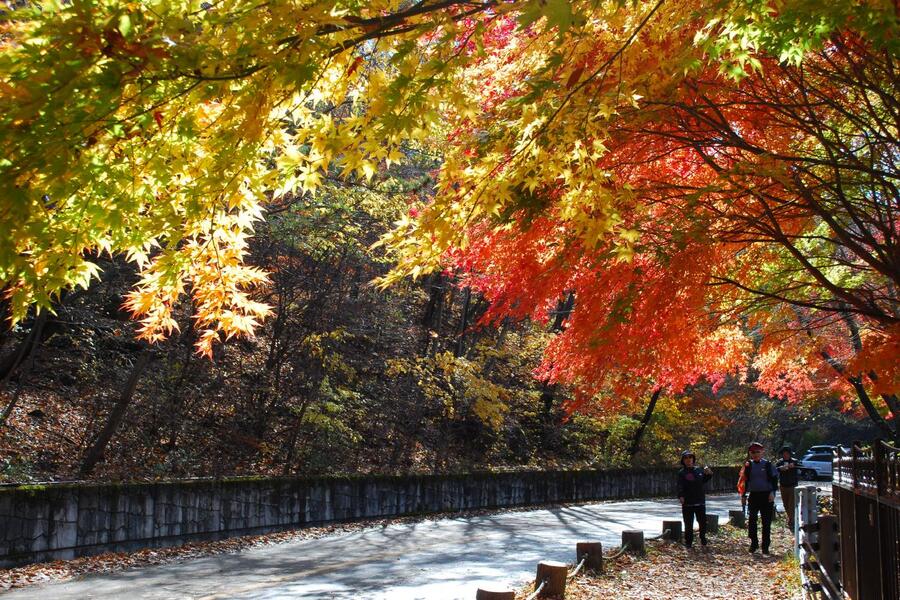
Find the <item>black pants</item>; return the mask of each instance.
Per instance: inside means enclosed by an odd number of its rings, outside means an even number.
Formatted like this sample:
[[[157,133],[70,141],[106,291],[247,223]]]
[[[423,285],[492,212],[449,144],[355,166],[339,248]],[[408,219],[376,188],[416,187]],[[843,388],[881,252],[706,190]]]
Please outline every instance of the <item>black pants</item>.
[[[774,509],[774,502],[769,501],[770,492],[750,492],[748,502],[748,509],[749,513],[748,524],[749,535],[752,547],[759,547],[759,541],[757,531],[757,525],[758,513],[762,517],[762,548],[765,552],[769,549],[770,543],[771,525]]]
[[[693,526],[695,515],[699,525],[699,534],[701,542],[705,543],[706,539],[706,518],[705,505],[699,505],[697,506],[682,506],[682,511],[684,527],[685,545],[690,546],[693,541]]]

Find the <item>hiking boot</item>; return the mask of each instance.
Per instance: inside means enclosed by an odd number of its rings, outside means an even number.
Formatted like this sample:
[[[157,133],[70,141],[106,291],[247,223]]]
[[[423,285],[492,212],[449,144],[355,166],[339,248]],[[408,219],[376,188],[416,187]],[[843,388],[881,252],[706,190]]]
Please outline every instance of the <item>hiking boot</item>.
[[[749,550],[750,553],[755,553],[758,548],[758,544],[756,543],[751,543]]]
[[[707,546],[708,542],[707,538],[701,537],[700,541],[702,546]]]
[[[765,555],[769,555],[770,553],[769,549],[767,548],[763,548],[762,550],[762,554]]]

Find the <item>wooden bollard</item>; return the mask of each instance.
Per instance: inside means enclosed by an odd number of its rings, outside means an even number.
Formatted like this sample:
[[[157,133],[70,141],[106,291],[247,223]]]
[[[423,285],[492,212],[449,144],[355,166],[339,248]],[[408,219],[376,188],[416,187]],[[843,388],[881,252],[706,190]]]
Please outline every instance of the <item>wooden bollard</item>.
[[[540,592],[539,597],[556,597],[561,598],[565,596],[565,591],[568,572],[566,563],[552,561],[541,561],[537,566],[537,571],[535,583],[535,590],[539,587],[544,580],[546,580],[546,584]]]
[[[576,545],[576,564],[579,564],[583,558],[586,558],[584,569],[591,570],[601,573],[603,572],[603,563],[602,544],[599,542],[578,542]]]
[[[680,541],[682,538],[682,522],[674,520],[664,520],[662,523],[662,533],[663,531],[662,540]]]
[[[476,600],[515,600],[515,593],[516,592],[504,589],[503,590],[495,589],[478,588],[476,595]]]
[[[708,534],[713,534],[718,533],[719,529],[719,516],[715,514],[706,514],[706,530]]]
[[[644,534],[643,530],[624,530],[622,533],[622,545],[626,548],[626,552],[635,554],[644,555],[646,551],[645,549]]]
[[[729,510],[729,523],[734,526],[742,528],[746,526],[746,518],[745,514],[743,510]]]

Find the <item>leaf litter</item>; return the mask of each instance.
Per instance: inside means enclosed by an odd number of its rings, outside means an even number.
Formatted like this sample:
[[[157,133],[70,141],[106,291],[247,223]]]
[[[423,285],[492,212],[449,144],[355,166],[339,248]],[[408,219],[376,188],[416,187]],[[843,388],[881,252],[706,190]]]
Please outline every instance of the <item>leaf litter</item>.
[[[773,523],[771,555],[749,554],[749,541],[745,530],[728,525],[720,527],[719,533],[711,536],[709,545],[704,549],[695,536],[695,546],[689,550],[681,543],[659,540],[647,542],[647,555],[643,557],[625,554],[604,563],[604,574],[585,573],[568,582],[565,600],[797,600],[801,597],[799,567],[791,552],[792,535],[777,523]],[[517,592],[516,599],[523,600],[534,588],[530,585]]]

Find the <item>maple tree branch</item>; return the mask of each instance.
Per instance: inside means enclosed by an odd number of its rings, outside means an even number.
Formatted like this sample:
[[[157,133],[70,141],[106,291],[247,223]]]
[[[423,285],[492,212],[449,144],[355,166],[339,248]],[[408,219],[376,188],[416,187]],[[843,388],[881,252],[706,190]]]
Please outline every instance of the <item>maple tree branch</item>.
[[[832,301],[818,302],[793,298],[784,295],[780,292],[768,291],[752,287],[737,280],[729,277],[713,275],[710,279],[714,282],[709,284],[713,286],[720,285],[729,285],[752,294],[774,300],[789,305],[814,309],[823,311],[836,312]],[[870,317],[877,320],[884,320],[888,324],[900,323],[900,318],[889,316],[880,311],[876,312],[866,309],[860,309],[854,306],[847,309],[852,313]],[[801,289],[800,286],[793,289]]]
[[[472,2],[453,0],[447,0],[436,4],[421,8],[418,12],[412,13],[408,12],[396,13],[395,18],[384,18],[379,22],[360,26],[365,30],[371,27],[375,28],[362,35],[339,44],[330,50],[329,56],[334,56],[365,41],[385,38],[412,31],[421,26],[421,24],[411,24],[391,30],[390,27],[403,24],[408,17],[435,12],[457,5],[472,5]],[[451,21],[456,22],[482,12],[499,4],[497,0],[489,0],[483,4],[479,4],[470,10],[452,16]],[[425,4],[423,0],[420,6]]]

